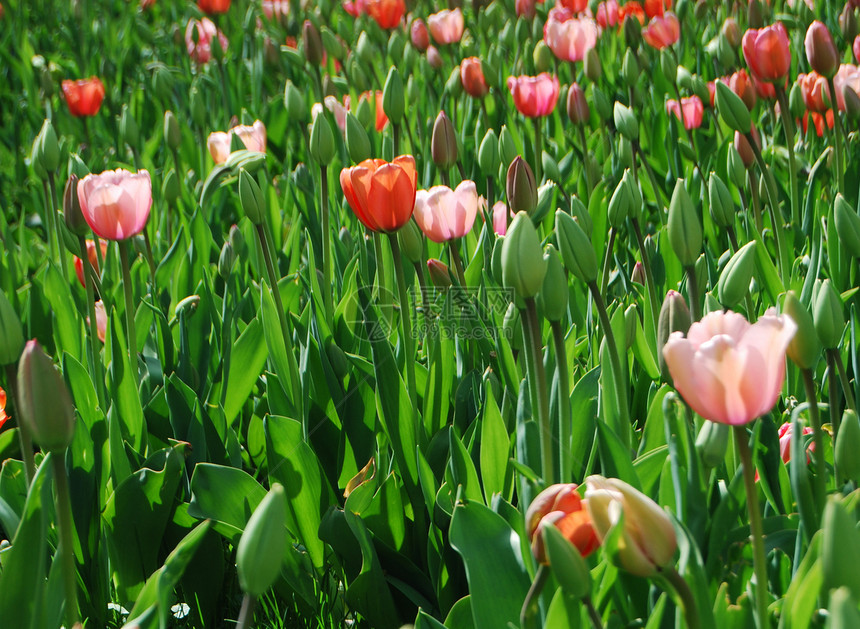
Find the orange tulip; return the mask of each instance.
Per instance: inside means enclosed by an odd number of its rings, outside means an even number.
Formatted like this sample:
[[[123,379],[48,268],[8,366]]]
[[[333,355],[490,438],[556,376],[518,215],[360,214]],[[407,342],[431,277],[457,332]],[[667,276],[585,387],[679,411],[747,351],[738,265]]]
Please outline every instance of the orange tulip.
[[[672,8],[672,0],[645,0],[644,7],[645,12],[648,18],[652,18],[658,16],[662,16],[666,10]]]
[[[7,397],[4,389],[0,386],[0,428],[4,424],[8,417],[5,411]]]
[[[86,240],[87,258],[95,273],[97,277],[100,273],[99,260],[95,242],[91,240]],[[76,274],[82,286],[85,286],[84,277],[84,269],[83,262],[79,257],[74,257],[74,265]],[[99,240],[99,244],[102,252],[102,259],[106,255],[108,243],[103,240]]]
[[[788,74],[791,63],[791,57],[790,44],[786,30],[782,23],[759,29],[748,29],[742,40],[742,48],[746,62],[755,77],[766,82],[774,82],[784,79]]]
[[[529,506],[526,515],[526,527],[534,555],[540,564],[548,564],[541,531],[545,526],[554,525],[574,545],[583,557],[587,556],[599,546],[599,541],[588,512],[582,499],[578,493],[576,484],[556,484],[548,487],[538,494]]]
[[[350,206],[358,218],[367,228],[377,232],[389,233],[397,231],[411,219],[414,210],[417,187],[417,175],[414,158],[410,155],[402,155],[389,162],[379,159],[368,159],[351,168],[344,168],[340,174],[341,187]]]
[[[382,28],[387,29],[391,29],[399,25],[406,11],[405,0],[367,0],[366,7],[367,12],[378,24]]]
[[[642,30],[642,36],[645,42],[654,48],[659,50],[667,47],[678,41],[680,34],[680,25],[677,17],[672,12],[668,12],[663,16],[654,17],[645,29]]]
[[[483,72],[481,60],[476,57],[468,57],[461,62],[460,67],[460,72],[461,82],[464,89],[468,94],[475,98],[483,98],[489,91]]]
[[[198,6],[200,10],[208,14],[217,14],[226,13],[229,9],[231,4],[231,0],[198,0]]]
[[[804,103],[809,111],[820,113],[826,111],[831,104],[830,99],[830,92],[827,79],[816,72],[813,71],[808,74],[801,74],[798,78],[798,82],[801,87],[801,92]]]
[[[746,71],[742,69],[736,72],[729,77],[727,83],[734,93],[738,95],[751,112],[756,105],[756,94],[755,87],[752,80],[749,76]]]
[[[90,77],[92,78],[75,81],[66,79],[62,83],[62,92],[72,115],[77,117],[94,116],[99,110],[105,95],[104,85],[98,77]]]

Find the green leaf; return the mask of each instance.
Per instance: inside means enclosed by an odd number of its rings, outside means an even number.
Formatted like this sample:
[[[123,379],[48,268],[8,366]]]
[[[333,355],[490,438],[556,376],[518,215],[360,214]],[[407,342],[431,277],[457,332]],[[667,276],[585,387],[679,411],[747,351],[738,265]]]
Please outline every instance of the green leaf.
[[[192,495],[188,510],[190,516],[200,519],[211,519],[215,521],[215,530],[236,543],[253,511],[268,492],[257,481],[244,471],[236,468],[206,463],[201,463],[195,466],[190,485]]]
[[[456,433],[456,428],[452,425],[449,429],[449,449],[450,455],[449,468],[453,481],[452,490],[456,493],[461,486],[463,497],[470,501],[483,502],[483,497],[475,466],[468,452]]]
[[[485,503],[490,504],[493,494],[504,492],[506,478],[508,474],[508,465],[510,445],[510,440],[498,406],[494,396],[492,387],[488,383],[485,387],[485,400],[481,422],[480,453],[481,478],[484,490]]]

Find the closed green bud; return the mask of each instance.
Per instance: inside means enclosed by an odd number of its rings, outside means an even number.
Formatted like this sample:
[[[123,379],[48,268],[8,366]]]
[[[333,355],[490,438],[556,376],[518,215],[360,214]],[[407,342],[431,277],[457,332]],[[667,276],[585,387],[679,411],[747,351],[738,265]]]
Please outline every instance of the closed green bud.
[[[730,309],[737,304],[747,295],[755,266],[755,255],[756,241],[753,240],[738,250],[727,263],[720,276],[717,287],[718,296],[721,304]]]
[[[206,115],[207,107],[202,94],[196,86],[193,86],[190,91],[190,106],[193,123],[201,128],[206,126]]]
[[[222,247],[219,257],[218,266],[218,271],[220,276],[225,282],[228,280],[236,258],[235,252],[229,242],[227,240]]]
[[[764,25],[763,11],[762,6],[759,0],[750,0],[748,6],[748,22],[749,28],[759,29],[763,27]]]
[[[180,193],[180,186],[178,178],[174,169],[171,168],[164,177],[162,184],[162,194],[166,202],[170,205],[174,204],[178,198]]]
[[[357,41],[356,50],[357,58],[367,67],[372,67],[377,54],[373,45],[366,31],[362,30]]]
[[[609,202],[608,209],[608,217],[610,225],[616,230],[620,229],[630,214],[632,206],[631,190],[623,178],[616,187]]]
[[[383,95],[383,109],[388,119],[395,125],[400,124],[404,114],[405,106],[405,97],[403,83],[400,74],[395,66],[391,66],[384,86]]]
[[[855,7],[851,2],[846,2],[838,19],[839,28],[845,42],[853,42],[858,33],[858,25],[855,12]]]
[[[631,109],[616,101],[614,105],[613,114],[615,125],[619,133],[631,142],[637,140],[639,136],[639,125],[635,114]]]
[[[638,219],[641,215],[643,200],[639,185],[634,178],[630,169],[625,169],[622,181],[628,188],[630,196],[630,207],[629,209],[631,218]]]
[[[234,251],[239,258],[245,258],[247,255],[246,244],[241,230],[238,225],[233,225],[228,234],[228,239]]]
[[[540,73],[545,72],[552,68],[554,64],[555,58],[552,51],[546,44],[542,38],[537,43],[533,51],[533,60],[536,72]]]
[[[307,121],[308,117],[308,108],[305,99],[299,89],[293,84],[291,80],[288,80],[285,85],[284,100],[285,106],[289,120],[295,123],[302,123]]]
[[[122,110],[119,129],[122,142],[136,149],[139,142],[139,128],[134,118],[131,114],[128,105],[124,103]]]
[[[239,175],[239,196],[241,205],[245,214],[254,225],[259,225],[263,223],[265,216],[265,200],[262,192],[256,180],[245,169],[241,169]]]
[[[801,303],[794,291],[787,291],[781,311],[791,318],[797,325],[797,331],[787,348],[787,356],[802,369],[810,369],[814,367],[821,354],[821,343],[816,332],[813,319],[807,308]]]
[[[444,111],[440,111],[434,123],[431,140],[431,152],[432,158],[437,167],[447,170],[456,164],[458,154],[456,137],[452,122]]]
[[[598,115],[602,120],[607,121],[612,117],[613,113],[612,105],[605,93],[593,83],[591,86],[591,98],[594,108]]]
[[[747,178],[747,172],[742,157],[734,146],[730,144],[727,150],[727,169],[730,180],[738,189],[743,189]]]
[[[567,312],[568,296],[568,287],[566,274],[561,262],[558,251],[551,245],[547,245],[544,251],[543,258],[546,268],[543,284],[537,300],[547,320],[552,322],[561,321]]]
[[[856,258],[860,258],[860,216],[845,199],[841,194],[837,194],[834,209],[834,216],[838,237],[844,249],[852,256]]]
[[[632,142],[624,136],[619,134],[616,138],[617,143],[616,146],[617,159],[620,166],[625,169],[632,168],[634,163],[634,159],[632,146]]]
[[[625,53],[622,61],[621,76],[626,86],[631,88],[638,81],[640,70],[639,64],[635,53],[632,49],[628,48]]]
[[[499,139],[499,152],[501,167],[507,169],[513,161],[518,155],[515,143],[511,134],[506,125],[503,125],[500,132]]]
[[[521,318],[519,310],[514,303],[510,303],[505,313],[503,320],[503,330],[504,336],[509,342],[512,350],[519,351],[523,349],[523,331]]]
[[[628,48],[637,49],[642,38],[641,32],[642,26],[637,17],[633,15],[628,15],[624,18],[623,25],[623,30],[625,42]]]
[[[420,262],[423,258],[424,237],[420,229],[414,220],[409,220],[397,233],[398,240],[401,250],[407,259],[414,264]]]
[[[171,110],[165,111],[163,129],[165,143],[171,151],[176,151],[181,143],[181,135],[178,120]]]
[[[239,583],[244,592],[256,598],[266,593],[276,581],[280,574],[287,542],[286,518],[287,510],[286,494],[282,485],[275,483],[251,515],[239,541],[236,558]]]
[[[506,177],[506,190],[509,209],[514,213],[524,212],[531,215],[537,206],[538,198],[535,176],[530,166],[522,157],[518,156],[510,164]]]
[[[3,291],[0,291],[0,365],[14,365],[18,360],[24,347],[24,340],[22,326],[19,318]]]
[[[526,212],[517,213],[507,232],[502,250],[502,266],[503,282],[506,287],[513,289],[516,295],[522,299],[534,298],[541,289],[546,271],[546,264],[543,258],[540,240],[534,225]]]
[[[720,227],[725,228],[733,224],[735,212],[734,203],[728,188],[719,176],[715,173],[711,173],[708,185],[711,215],[715,223]]]
[[[327,53],[335,59],[342,60],[345,52],[343,44],[336,34],[330,30],[327,26],[323,26],[320,30],[321,41]]]
[[[694,75],[691,80],[690,89],[704,104],[710,103],[710,93],[706,82],[699,75]]]
[[[795,82],[792,86],[789,96],[789,109],[793,117],[800,118],[804,115],[806,108],[803,98],[802,88],[801,88],[800,84]]]
[[[399,30],[395,29],[390,34],[387,47],[388,56],[392,59],[399,60],[403,58],[406,45],[405,39]],[[410,47],[414,53],[414,48]]]
[[[564,265],[570,273],[587,284],[596,281],[598,274],[598,267],[596,255],[590,239],[578,222],[571,216],[560,210],[556,210],[555,230],[556,238]]]
[[[702,426],[697,437],[695,444],[703,463],[709,468],[714,468],[721,464],[725,458],[731,430],[729,425],[710,421],[705,421]]]
[[[848,119],[856,121],[860,116],[860,97],[849,84],[842,86],[843,98],[845,105],[845,109]]]
[[[860,450],[860,423],[857,413],[850,409],[846,409],[843,414],[836,439],[834,455],[834,462],[841,475],[855,482],[860,482],[860,459],[857,455]]]
[[[542,536],[543,546],[546,550],[547,560],[563,592],[567,595],[580,600],[592,594],[592,584],[591,575],[588,566],[579,551],[554,524],[538,526],[537,533]]]
[[[90,228],[82,214],[77,190],[78,178],[75,174],[71,174],[68,179],[63,194],[63,215],[66,226],[72,234],[79,236],[85,236],[90,232]]]
[[[860,571],[856,570],[860,562],[860,533],[857,529],[855,520],[838,498],[830,495],[824,510],[821,527],[822,535],[821,557],[825,591],[844,586],[848,588],[854,597],[860,597]]]
[[[354,87],[359,92],[367,91],[370,87],[370,82],[359,61],[353,55],[348,58],[348,65],[349,71],[348,73],[350,85]]]
[[[833,286],[829,279],[825,279],[821,284],[817,293],[813,309],[813,316],[815,329],[822,344],[825,349],[834,349],[838,347],[845,325],[842,300],[839,294]]]
[[[663,75],[670,83],[674,84],[677,76],[677,62],[675,59],[674,54],[669,48],[664,48],[660,54],[660,64]]]
[[[673,290],[668,290],[658,317],[657,332],[657,350],[658,362],[663,378],[670,383],[674,382],[663,357],[663,348],[672,332],[681,332],[686,335],[692,322],[691,315],[686,302],[681,294]]]
[[[305,56],[309,64],[316,66],[322,63],[324,51],[320,33],[314,24],[309,20],[305,20],[302,29],[302,40]]]
[[[346,117],[346,129],[345,136],[348,152],[351,160],[355,163],[359,163],[364,160],[370,158],[371,147],[369,138],[367,133],[358,120],[351,112],[347,112]]]
[[[355,113],[356,118],[363,128],[367,129],[375,119],[375,115],[371,108],[370,99],[360,98]]]
[[[25,346],[21,354],[18,369],[18,409],[21,420],[27,424],[35,441],[44,451],[62,454],[71,442],[74,434],[75,420],[75,407],[65,383],[50,357],[44,353],[36,340],[30,340]]]
[[[715,103],[716,107],[725,123],[732,129],[742,134],[746,134],[750,132],[752,122],[749,110],[743,100],[722,81],[716,81]]]
[[[498,172],[500,165],[499,139],[495,131],[491,128],[485,134],[479,148],[478,155],[478,163],[481,170],[482,174],[488,177],[493,175]]]
[[[318,163],[325,166],[331,163],[335,153],[335,146],[334,135],[332,131],[331,126],[324,112],[320,112],[314,118],[311,128],[309,144],[309,150],[312,158]]]
[[[676,70],[675,81],[679,87],[693,92],[693,77],[689,70],[682,65],[677,65]]]
[[[436,288],[448,288],[453,284],[449,267],[445,263],[438,259],[434,258],[430,258],[427,262],[428,273],[431,281]]]
[[[542,151],[541,156],[542,169],[545,179],[557,183],[561,181],[561,175],[558,164],[554,158],[550,154],[545,151]]]
[[[571,209],[571,214],[576,220],[579,225],[589,238],[591,237],[593,226],[593,222],[586,206],[578,196],[573,195],[570,199]]]
[[[595,46],[586,51],[584,59],[584,72],[587,78],[593,82],[595,82],[599,80],[602,74],[602,67],[597,49]]]
[[[82,160],[77,153],[70,154],[67,169],[70,174],[76,175],[79,179],[83,179],[86,175],[90,174],[90,170]]]
[[[670,203],[668,221],[668,231],[670,243],[682,265],[686,267],[694,265],[702,249],[703,236],[702,228],[693,203],[688,193],[683,179],[678,179]]]
[[[455,66],[451,71],[445,85],[445,93],[457,100],[463,92],[463,88],[459,66]]]
[[[59,166],[60,154],[59,143],[51,121],[47,118],[43,123],[42,127],[34,143],[33,157],[38,160],[41,167],[48,173],[55,173]],[[38,144],[38,150],[35,148]]]

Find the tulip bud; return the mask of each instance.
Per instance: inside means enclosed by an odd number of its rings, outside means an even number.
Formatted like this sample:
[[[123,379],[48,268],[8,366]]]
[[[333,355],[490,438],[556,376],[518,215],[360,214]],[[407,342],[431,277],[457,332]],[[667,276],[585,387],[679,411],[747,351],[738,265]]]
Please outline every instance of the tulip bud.
[[[677,62],[672,51],[665,47],[660,54],[660,65],[664,76],[670,83],[674,83],[677,75]]]
[[[535,67],[537,73],[545,72],[552,68],[554,64],[555,58],[552,52],[545,42],[541,38],[537,43],[533,51],[533,60]]]
[[[309,20],[305,20],[302,29],[302,38],[305,57],[312,66],[317,66],[322,63],[324,50],[320,34],[315,25]]]
[[[598,115],[602,120],[607,121],[612,117],[613,113],[612,105],[603,91],[594,84],[592,84],[591,89],[592,94],[591,95],[593,105]]]
[[[291,80],[288,80],[285,86],[284,101],[289,121],[296,123],[302,123],[307,121],[308,117],[308,108],[304,97],[297,87],[293,84]]]
[[[171,168],[164,177],[162,184],[162,194],[166,202],[170,205],[174,204],[179,197],[180,191],[179,181],[177,176],[175,170]]]
[[[721,33],[732,48],[737,49],[741,44],[741,35],[739,26],[737,20],[733,17],[727,17],[721,28]]]
[[[754,239],[738,250],[727,263],[720,276],[717,288],[720,302],[727,308],[731,308],[737,304],[747,295],[755,266],[755,252],[756,242]]]
[[[657,353],[659,366],[664,379],[669,383],[673,382],[663,355],[663,348],[672,332],[678,332],[687,333],[691,324],[691,317],[689,309],[682,295],[676,291],[668,290],[659,314],[657,329]]]
[[[412,20],[410,30],[412,45],[420,52],[425,52],[430,45],[429,33],[425,23],[422,19],[418,18]]]
[[[498,144],[500,164],[501,168],[507,169],[518,155],[515,143],[511,134],[506,125],[503,125],[499,136],[499,144]],[[504,177],[506,170],[502,172],[502,177]]]
[[[855,8],[852,3],[846,2],[841,13],[839,14],[838,22],[843,39],[847,42],[852,42],[858,34],[858,25],[855,12]]]
[[[587,50],[584,57],[584,72],[587,78],[593,82],[595,82],[599,80],[602,74],[602,67],[596,47],[592,47]]]
[[[637,18],[631,14],[624,17],[623,28],[624,38],[628,48],[637,49],[642,38],[641,32],[642,30],[642,26]]]
[[[327,54],[338,60],[342,60],[345,53],[344,47],[342,42],[335,33],[330,30],[327,26],[323,26],[320,30],[320,36],[322,44]]]
[[[568,298],[568,287],[567,278],[557,250],[550,244],[544,250],[543,259],[547,269],[537,301],[548,321],[561,321],[567,312]]]
[[[632,206],[632,201],[630,188],[623,179],[617,185],[608,205],[608,217],[611,227],[617,230],[621,228],[631,212]]]
[[[223,245],[219,256],[218,267],[218,272],[220,276],[225,282],[228,280],[236,258],[236,254],[228,240]]]
[[[749,28],[758,29],[763,27],[764,25],[763,11],[762,6],[759,0],[750,0],[748,6],[748,17],[747,21]]]
[[[423,247],[424,241],[422,232],[414,220],[409,220],[397,233],[398,240],[401,250],[407,259],[414,264],[420,262],[423,258]]]
[[[358,120],[351,112],[347,112],[346,117],[346,127],[345,138],[348,152],[351,160],[355,163],[359,163],[364,160],[370,158],[370,141],[367,133]]]
[[[734,145],[729,145],[727,152],[727,164],[726,162],[727,171],[730,181],[738,188],[742,190],[746,182],[746,168],[743,160]],[[739,134],[736,133],[736,139]]]
[[[376,57],[376,52],[372,43],[366,31],[362,31],[359,35],[355,50],[358,59],[367,67],[371,67]]]
[[[842,300],[839,294],[833,286],[829,279],[825,279],[821,284],[816,295],[813,311],[814,326],[824,349],[834,349],[838,347],[845,325]]]
[[[834,209],[834,216],[838,237],[844,249],[852,256],[856,258],[860,258],[860,217],[857,213],[844,198],[841,194],[837,194]]]
[[[860,457],[856,456],[860,448],[860,423],[857,413],[850,409],[846,409],[843,414],[836,439],[834,454],[834,462],[841,475],[855,482],[860,481]]]
[[[434,123],[431,140],[431,152],[432,158],[437,167],[447,170],[455,165],[458,156],[456,136],[451,120],[443,110],[439,112]]]
[[[519,310],[514,303],[510,303],[504,315],[502,328],[504,337],[509,341],[512,351],[521,351],[523,348],[523,331],[521,318]]]
[[[587,208],[581,200],[576,196],[571,196],[570,200],[571,210],[571,214],[588,237],[591,237],[593,226],[592,220]]]
[[[367,129],[371,124],[374,119],[374,112],[371,111],[370,99],[361,98],[356,108],[355,115],[356,118],[363,128]]]
[[[355,55],[351,55],[347,59],[350,80],[350,84],[355,86],[356,90],[360,92],[367,91],[370,87],[369,80],[360,63]]]
[[[678,65],[676,69],[675,82],[679,87],[693,92],[693,76],[689,70],[682,65]]]
[[[172,111],[169,110],[165,112],[163,130],[165,142],[170,151],[176,151],[181,143],[181,134],[178,121]]]
[[[73,153],[70,154],[67,169],[70,174],[75,174],[80,180],[88,174],[90,174],[90,170],[82,160],[78,154]]]
[[[590,115],[590,110],[585,95],[584,91],[577,83],[573,83],[568,90],[567,99],[567,114],[569,118],[573,123],[578,125],[588,122]]]
[[[546,271],[546,264],[543,258],[540,240],[534,225],[526,212],[520,211],[516,215],[507,232],[502,250],[502,262],[503,282],[506,287],[513,289],[516,295],[522,299],[533,298],[541,289]]]
[[[463,86],[460,73],[460,67],[456,66],[451,71],[445,85],[445,93],[456,99],[463,93]]]
[[[40,150],[39,155],[42,167],[46,172],[51,173],[56,172],[59,166],[60,154],[60,149],[58,139],[56,133],[50,120],[46,118],[36,140],[40,145]]]
[[[545,550],[542,529],[548,524],[560,531],[569,542],[575,546],[580,556],[587,556],[596,549],[599,544],[583,501],[577,490],[577,484],[554,484],[544,489],[533,499],[526,512],[525,519],[526,533],[531,543],[532,551],[538,562],[545,565],[549,563]]]
[[[564,265],[570,273],[587,284],[595,282],[598,275],[598,266],[595,252],[590,239],[579,224],[572,217],[561,210],[556,210],[555,230],[556,238]]]
[[[437,48],[431,45],[428,48],[426,52],[427,61],[432,68],[437,70],[441,67],[443,62],[440,54]]]
[[[644,286],[646,285],[646,278],[644,269],[644,265],[638,260],[634,265],[633,269],[630,276],[630,281],[639,285]]]
[[[549,514],[540,521],[536,538],[540,538],[545,549],[547,561],[552,567],[553,572],[564,594],[580,599],[590,595],[592,591],[591,574],[576,545],[565,537],[562,528],[567,529],[565,521],[568,516],[562,512],[555,511]],[[588,524],[580,523],[576,530],[582,530],[586,525],[591,531],[588,536],[594,538],[596,547],[597,542],[589,521]],[[585,517],[579,516],[584,521]],[[577,535],[574,540],[581,536]]]
[[[445,263],[438,259],[430,258],[427,262],[428,271],[432,283],[439,288],[448,288],[453,284],[449,268]]]
[[[548,195],[551,195],[553,190],[554,186],[549,186],[550,182],[559,182],[562,178],[557,161],[548,153],[546,151],[542,151],[541,156],[541,161],[544,178],[547,182],[543,185],[539,191],[539,204],[540,206],[541,192],[542,190],[546,190]]]
[[[137,124],[130,112],[128,105],[124,103],[122,111],[119,128],[121,141],[136,149],[139,141],[139,129]]]
[[[261,225],[265,219],[265,200],[262,192],[256,180],[243,168],[239,174],[239,196],[241,205],[245,214],[254,225]]]
[[[63,214],[65,223],[70,232],[78,236],[85,236],[90,230],[89,226],[83,216],[80,206],[79,198],[77,192],[78,177],[72,173],[68,179],[64,189],[63,200]]]
[[[752,123],[749,110],[741,98],[730,89],[730,87],[721,81],[717,81],[715,85],[716,90],[715,97],[715,104],[724,122],[731,128],[743,134],[748,133],[751,127]]]
[[[802,369],[810,369],[814,367],[821,354],[821,344],[815,329],[813,319],[808,310],[799,300],[794,291],[787,291],[781,311],[791,318],[797,325],[797,331],[788,346],[787,353],[790,359]]]
[[[846,115],[850,120],[855,121],[860,117],[860,97],[849,84],[847,84],[842,86],[843,98],[844,99]]]
[[[19,318],[3,291],[0,291],[0,365],[14,365],[18,360],[24,347],[24,340],[22,326]]]
[[[626,86],[629,87],[635,85],[639,78],[640,70],[636,56],[632,49],[628,48],[625,53],[623,59],[621,72],[621,76]]]
[[[385,84],[383,92],[383,109],[386,115],[391,122],[396,125],[400,123],[403,117],[405,108],[405,100],[403,84],[400,74],[395,66],[391,66]]]
[[[711,215],[715,223],[720,227],[725,228],[733,224],[735,212],[734,203],[728,188],[719,176],[715,173],[711,173],[709,178],[708,189],[709,194]]]
[[[834,76],[840,64],[840,56],[836,48],[829,30],[822,22],[815,20],[808,28],[805,39],[805,46],[807,58],[812,69],[823,76],[830,78]]]
[[[734,147],[742,165],[747,169],[751,168],[755,161],[755,155],[751,145],[745,135],[740,132],[736,131],[734,138]]]
[[[702,426],[696,440],[696,448],[700,455],[703,463],[709,468],[713,468],[719,465],[724,461],[731,431],[729,425],[710,421],[705,421]]]
[[[335,153],[335,149],[334,136],[329,122],[325,114],[321,112],[314,117],[311,129],[309,143],[309,151],[313,159],[318,163],[326,166],[331,163]]]
[[[701,225],[691,198],[688,193],[683,179],[678,179],[670,202],[668,221],[669,240],[682,265],[686,267],[694,265],[702,249],[703,234]]]
[[[486,133],[480,145],[478,153],[478,163],[482,173],[488,177],[493,175],[498,172],[500,166],[499,141],[495,131],[491,128]]]
[[[528,214],[533,213],[537,205],[538,198],[535,177],[532,170],[526,161],[518,156],[510,163],[506,178],[506,189],[508,204],[512,213],[524,212]]]
[[[806,106],[803,100],[803,92],[799,83],[794,83],[789,93],[789,110],[793,117],[798,118],[802,117],[806,109]]]
[[[27,424],[36,443],[44,450],[55,453],[62,453],[72,441],[75,424],[75,408],[65,382],[54,366],[53,361],[44,352],[36,340],[30,340],[26,345],[21,355],[18,370],[18,408],[21,419]]]
[[[698,96],[703,103],[705,107],[708,107],[710,100],[710,92],[706,83],[699,75],[693,75],[691,79],[691,91],[697,96]]]
[[[639,133],[639,128],[638,121],[635,114],[631,109],[616,101],[614,105],[613,113],[615,125],[620,134],[632,142],[638,139]]]
[[[838,498],[830,495],[824,510],[821,526],[822,535],[821,560],[825,591],[843,586],[850,589],[854,597],[860,597],[860,571],[856,570],[860,562],[860,532],[856,529],[855,520]]]
[[[286,519],[287,509],[286,495],[282,485],[274,483],[271,489],[256,508],[249,519],[237,546],[236,564],[240,586],[244,592],[256,598],[264,594],[274,584],[280,573],[287,541]]]

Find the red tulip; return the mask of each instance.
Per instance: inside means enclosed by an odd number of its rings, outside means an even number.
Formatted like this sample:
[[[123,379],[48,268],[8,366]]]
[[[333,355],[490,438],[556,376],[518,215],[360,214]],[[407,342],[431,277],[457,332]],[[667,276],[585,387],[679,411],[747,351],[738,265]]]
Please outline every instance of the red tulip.
[[[419,18],[417,18],[412,21],[410,29],[412,45],[420,52],[426,51],[430,44],[429,34],[426,24]]]
[[[761,79],[754,74],[752,74],[751,78],[757,94],[759,98],[772,101],[776,99],[776,94],[774,84],[765,81]]]
[[[730,76],[726,82],[732,91],[738,95],[751,112],[756,105],[756,93],[754,84],[745,70],[741,69]]]
[[[412,215],[415,206],[417,179],[414,158],[410,155],[402,155],[389,162],[379,159],[368,159],[351,168],[344,168],[340,174],[340,183],[348,203],[361,222],[371,231],[390,233],[396,231],[408,222]]]
[[[186,48],[189,55],[197,64],[205,64],[211,59],[212,55],[211,46],[213,38],[217,36],[222,50],[226,50],[228,46],[228,41],[226,37],[215,25],[210,19],[205,17],[200,20],[189,20],[186,29],[185,36]],[[195,43],[193,33],[196,28],[197,40]]]
[[[88,175],[78,182],[78,196],[83,216],[96,235],[107,240],[125,240],[134,236],[142,231],[148,219],[152,202],[152,196],[150,175],[145,169],[134,173],[119,169],[118,170]]]
[[[683,98],[679,107],[678,101],[674,100],[668,100],[666,104],[667,113],[674,114],[683,124],[687,130],[698,128],[702,125],[703,111],[703,105],[699,97],[694,95],[688,98]]]
[[[680,25],[677,17],[672,12],[668,12],[663,16],[654,17],[649,23],[647,27],[642,30],[642,36],[645,42],[656,49],[662,49],[672,45],[679,40],[680,32]]]
[[[569,88],[567,99],[567,115],[574,124],[582,124],[588,121],[590,114],[590,109],[586,99],[584,91],[578,83],[572,83]]]
[[[833,109],[828,109],[825,114],[809,111],[805,112],[802,121],[803,132],[807,134],[808,126],[808,120],[811,119],[816,130],[817,137],[823,137],[825,121],[828,129],[833,129],[834,125]]]
[[[569,10],[561,8],[555,8],[549,11],[548,19],[544,27],[544,39],[547,45],[559,59],[574,62],[583,60],[587,51],[596,45],[598,34],[598,27],[596,22],[588,17],[575,18]]]
[[[860,35],[854,38],[853,47],[853,52],[856,60],[860,63]]]
[[[95,242],[91,240],[86,240],[87,258],[95,273],[98,276],[100,272],[99,259]],[[83,262],[79,257],[74,257],[74,266],[77,277],[82,286],[85,286],[84,269]],[[108,243],[103,240],[99,240],[99,244],[102,254],[102,259],[106,255]]]
[[[538,494],[528,507],[525,518],[526,530],[535,557],[539,563],[548,564],[543,542],[542,529],[550,525],[556,526],[562,533],[577,549],[584,558],[592,553],[600,544],[584,502],[577,491],[577,484],[556,484],[548,487]]]
[[[5,411],[6,404],[7,400],[7,396],[5,390],[0,386],[0,428],[8,418],[8,416]],[[0,12],[2,12],[2,5],[0,5]],[[2,17],[2,13],[0,13],[0,17]]]
[[[534,19],[536,12],[536,0],[515,0],[515,12],[518,17],[523,17],[529,20]]]
[[[481,60],[476,57],[468,57],[461,62],[460,67],[460,72],[461,82],[464,89],[468,94],[475,98],[483,98],[489,91],[483,72]]]
[[[72,115],[77,117],[94,116],[99,110],[105,95],[104,85],[98,77],[90,77],[92,78],[74,81],[65,79],[62,83],[62,92]]]
[[[568,10],[574,13],[580,13],[585,12],[588,6],[588,0],[557,0],[557,6]]]
[[[342,4],[343,7],[346,12],[353,17],[359,17],[362,15],[367,13],[367,0],[344,0]]]
[[[641,4],[635,0],[626,2],[619,10],[618,17],[619,23],[623,23],[625,18],[628,16],[634,16],[640,23],[640,25],[644,25],[646,20],[645,12]]]
[[[712,109],[714,107],[714,103],[716,90],[714,81],[707,81],[707,87],[709,94],[709,105]]]
[[[790,44],[786,30],[782,23],[759,29],[748,29],[742,40],[742,47],[746,63],[755,77],[761,80],[769,82],[776,82],[784,79],[788,74],[791,63],[791,57]]]
[[[542,73],[535,77],[527,76],[509,77],[507,83],[516,107],[520,113],[531,118],[547,116],[553,112],[557,102],[559,91],[559,82],[557,78],[546,73]]]
[[[391,29],[399,25],[406,11],[405,0],[366,0],[366,11],[377,23],[382,29]]]
[[[198,0],[198,6],[200,10],[208,14],[219,14],[226,13],[229,9],[231,4],[231,0]]]
[[[658,16],[663,16],[665,11],[672,8],[672,0],[645,0],[644,7],[645,13],[648,18],[652,18]]]
[[[107,325],[107,315],[102,299],[95,302],[94,306],[96,322],[96,332],[99,339],[103,344],[105,342]]]
[[[734,137],[734,146],[740,156],[745,167],[748,169],[755,163],[755,154],[745,135],[740,134],[737,130]],[[758,132],[753,124],[751,131],[754,139],[759,148],[761,147]]]
[[[619,8],[617,0],[607,0],[607,1],[599,3],[596,14],[596,20],[599,26],[604,29],[616,26],[619,22]]]
[[[464,19],[460,8],[452,10],[445,9],[437,13],[428,16],[427,21],[430,33],[435,41],[440,45],[449,44],[457,42],[461,39],[464,29]]]

